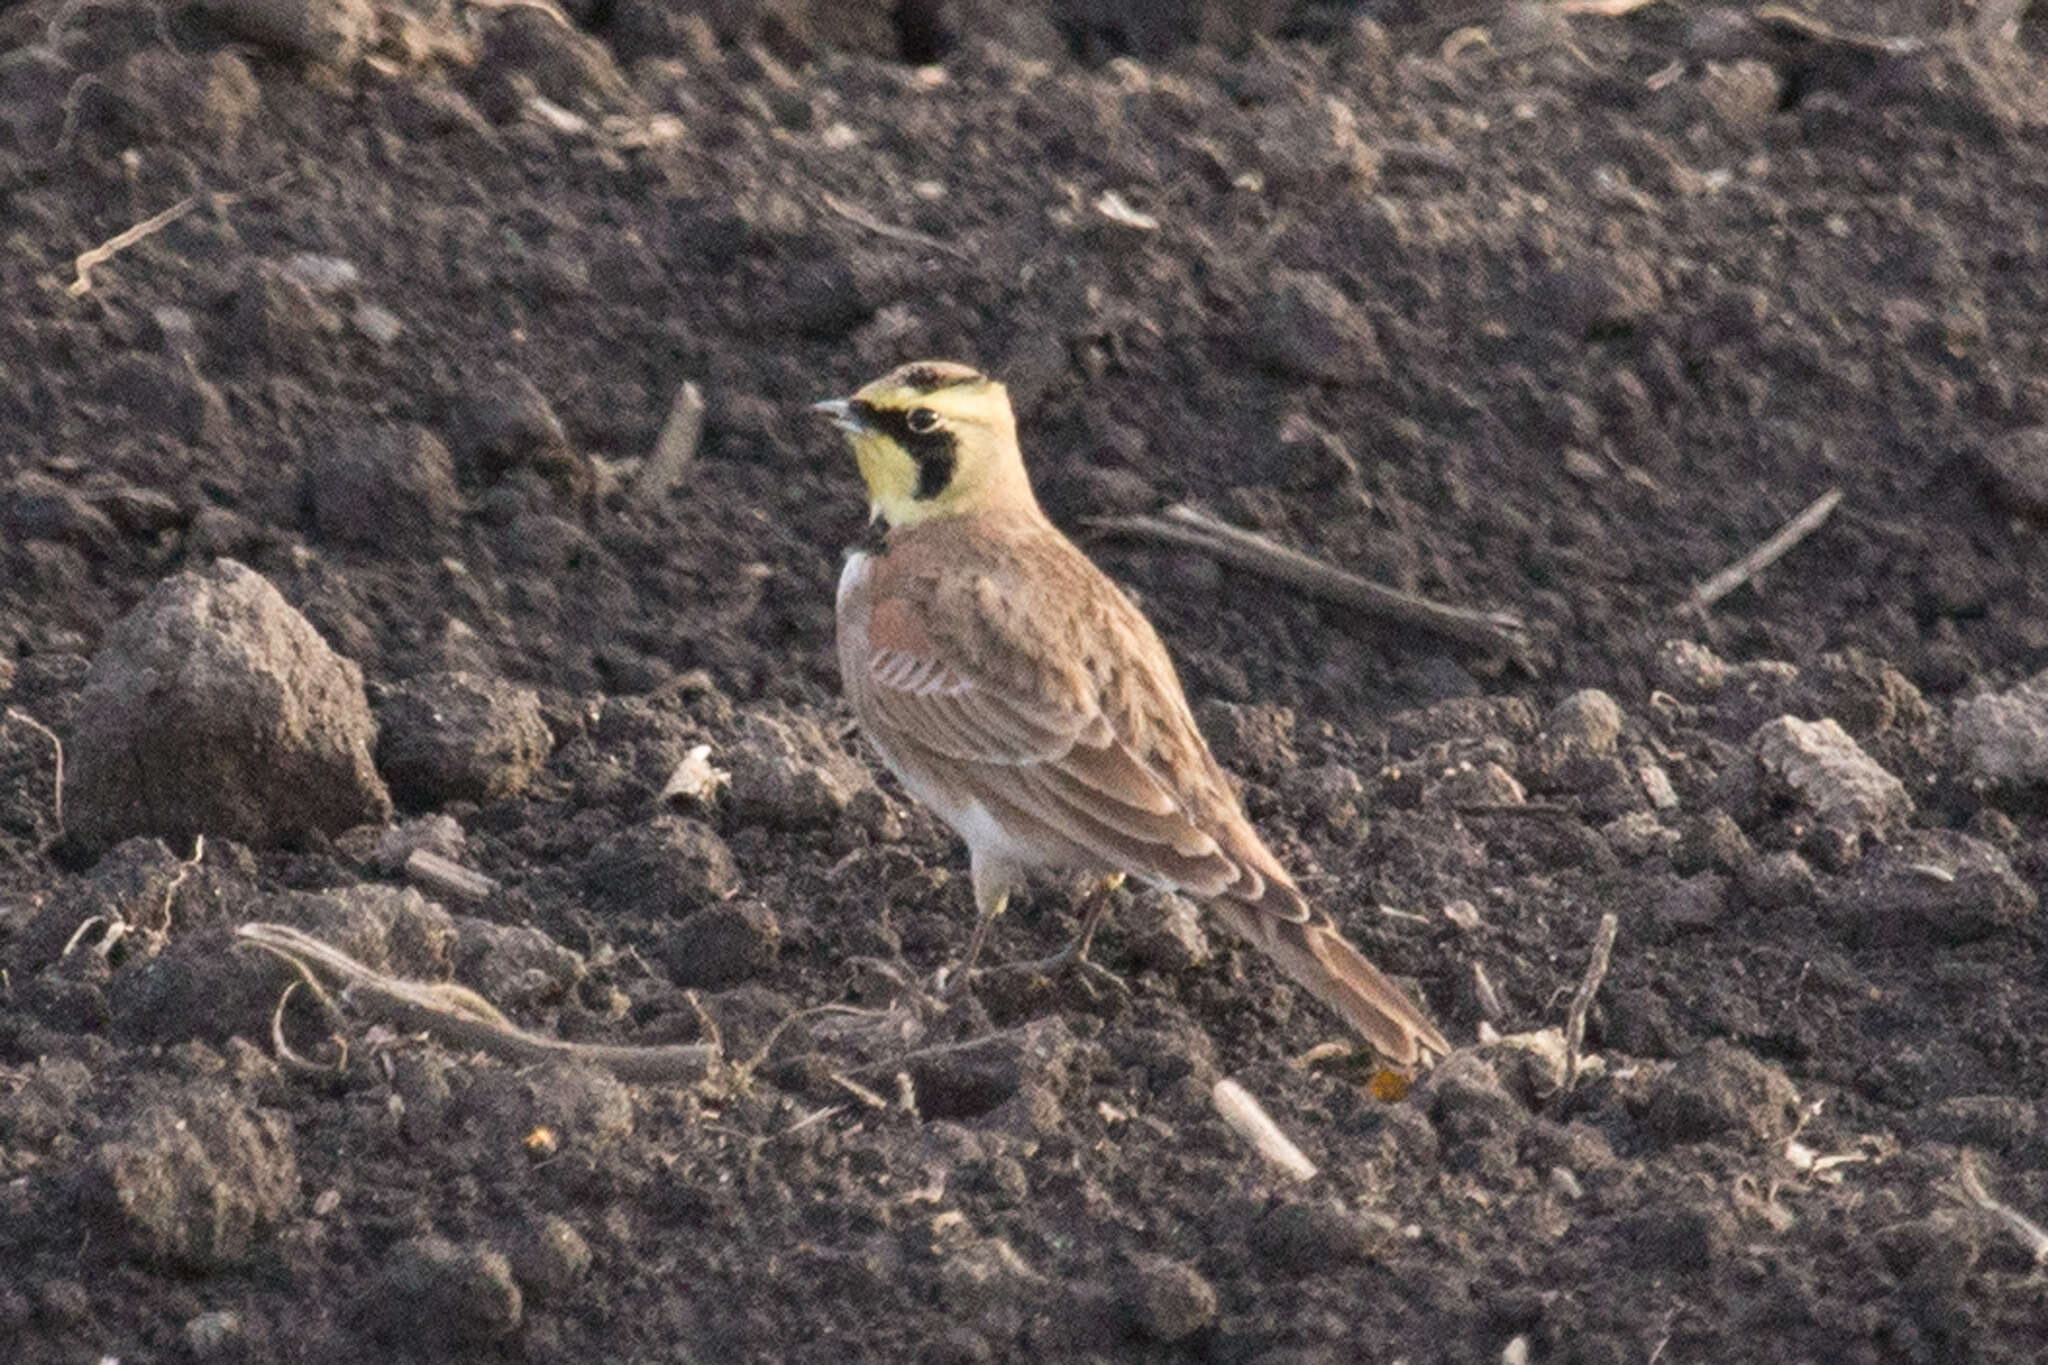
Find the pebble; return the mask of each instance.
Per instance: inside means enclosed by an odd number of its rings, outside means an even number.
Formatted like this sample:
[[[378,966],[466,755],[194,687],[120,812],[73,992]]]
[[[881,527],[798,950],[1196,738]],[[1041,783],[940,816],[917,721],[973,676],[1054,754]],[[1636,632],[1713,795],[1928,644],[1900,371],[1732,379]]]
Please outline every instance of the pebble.
[[[1977,941],[2013,929],[2038,909],[2038,894],[2015,870],[2003,849],[1957,830],[1915,830],[1863,862],[1850,876],[1829,882],[1820,894],[1829,919],[1854,943],[1910,944],[1921,941],[1952,945]]]
[[[453,672],[424,675],[384,690],[377,708],[380,731],[376,754],[378,766],[400,804],[427,810],[457,800],[482,802],[514,795],[524,790],[549,757],[554,743],[534,691],[488,675]]]
[[[1282,1203],[1273,1207],[1251,1228],[1250,1247],[1278,1273],[1299,1276],[1327,1272],[1367,1261],[1392,1238],[1394,1229],[1386,1223],[1325,1204],[1305,1203]]]
[[[1764,1147],[1785,1140],[1797,1121],[1798,1094],[1782,1071],[1745,1050],[1717,1038],[1681,1059],[1648,1086],[1644,1123],[1651,1136],[1666,1144],[1698,1142],[1726,1137]]]
[[[740,888],[740,872],[730,849],[715,831],[699,821],[665,814],[607,838],[588,856],[581,869],[582,883],[604,912],[641,919],[679,919],[697,909],[723,901]]]
[[[746,717],[741,734],[726,753],[732,777],[729,793],[739,814],[787,829],[834,824],[845,814],[857,794],[874,786],[870,773],[829,740],[818,721],[797,713],[775,716],[756,712]]]
[[[774,967],[782,935],[774,912],[759,902],[737,898],[696,911],[671,929],[664,942],[664,961],[672,980],[679,986],[717,990],[737,984]]]
[[[1201,912],[1193,902],[1177,894],[1145,888],[1135,897],[1132,905],[1121,918],[1130,955],[1143,966],[1168,974],[1198,967],[1208,961],[1213,953],[1201,921]]]
[[[1120,1297],[1139,1333],[1153,1340],[1166,1343],[1178,1342],[1212,1325],[1219,1305],[1216,1290],[1193,1265],[1164,1257],[1140,1254],[1132,1257],[1124,1264]]]
[[[1997,499],[2011,512],[2035,519],[2048,519],[2048,426],[2035,426],[2006,433],[1988,442],[1978,450],[1978,462]]]
[[[133,1254],[152,1263],[188,1271],[213,1272],[246,1262],[261,1235],[297,1206],[300,1193],[291,1126],[280,1113],[259,1108],[220,1082],[198,1080],[166,1100],[145,1104],[123,1125],[119,1135],[97,1147],[87,1161],[80,1190],[89,1218]]]
[[[459,527],[465,504],[456,483],[453,458],[440,440],[425,428],[407,423],[349,428],[312,447],[307,467],[307,491],[315,530],[327,542],[415,555],[438,552]]]
[[[1283,376],[1343,386],[1365,386],[1384,376],[1386,365],[1373,324],[1367,313],[1322,273],[1277,268],[1248,338],[1253,358],[1262,366]]]
[[[436,1234],[407,1239],[389,1251],[363,1302],[364,1312],[386,1337],[396,1340],[424,1340],[447,1347],[477,1346],[506,1337],[520,1326],[524,1300],[506,1256],[480,1243],[458,1244]]]
[[[1951,743],[1965,773],[1972,781],[1985,786],[2018,787],[2048,783],[2048,672],[2043,672],[2005,691],[1974,696],[1956,704],[1953,717]]]
[[[1915,806],[1903,783],[1871,758],[1841,726],[1830,718],[1812,723],[1787,714],[1760,727],[1752,737],[1751,748],[1766,785],[1797,802],[1815,824],[1814,833],[1822,837],[1812,850],[1837,869],[1856,861],[1866,840],[1880,841],[1904,824]]]

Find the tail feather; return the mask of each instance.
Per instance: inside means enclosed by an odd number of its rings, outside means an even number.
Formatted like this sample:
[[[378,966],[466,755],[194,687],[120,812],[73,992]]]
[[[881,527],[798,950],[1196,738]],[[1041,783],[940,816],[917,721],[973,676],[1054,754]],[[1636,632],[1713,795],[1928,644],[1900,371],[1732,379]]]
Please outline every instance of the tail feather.
[[[1234,932],[1270,957],[1287,975],[1338,1014],[1390,1064],[1407,1068],[1452,1051],[1450,1043],[1408,996],[1346,940],[1323,914],[1311,913],[1306,920],[1284,918],[1247,903],[1224,898],[1209,903]]]

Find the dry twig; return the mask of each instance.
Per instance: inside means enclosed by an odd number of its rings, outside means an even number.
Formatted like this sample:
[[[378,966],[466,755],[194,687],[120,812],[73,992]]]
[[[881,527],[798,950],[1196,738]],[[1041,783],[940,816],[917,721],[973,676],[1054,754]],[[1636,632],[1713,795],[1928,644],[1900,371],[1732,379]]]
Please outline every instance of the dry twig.
[[[706,406],[701,390],[693,381],[685,380],[678,390],[653,450],[635,478],[634,493],[642,502],[652,502],[664,496],[679,484],[697,452],[703,434]]]
[[[971,255],[961,247],[917,230],[893,224],[879,218],[860,206],[841,199],[827,191],[820,195],[826,207],[839,216],[876,235],[892,241],[936,251],[963,260],[971,260]]]
[[[74,260],[75,279],[67,288],[67,293],[74,298],[82,297],[93,289],[92,269],[108,261],[125,249],[161,231],[191,211],[200,201],[198,195],[188,195],[161,212],[134,225],[97,246],[78,255]]]
[[[1532,643],[1525,624],[1514,615],[1446,606],[1371,581],[1249,531],[1227,524],[1186,504],[1174,504],[1158,516],[1099,517],[1085,521],[1094,529],[1193,548],[1221,562],[1297,587],[1310,595],[1518,660],[1526,658]]]
[[[1769,567],[1822,525],[1843,499],[1842,489],[1834,488],[1822,494],[1765,541],[1740,559],[1696,586],[1691,601],[1701,609],[1709,608]]]
[[[1587,1019],[1593,1001],[1609,969],[1618,931],[1618,917],[1611,911],[1601,916],[1590,959],[1579,986],[1570,1003],[1565,1030],[1566,1055],[1564,1080],[1561,1093],[1569,1093],[1574,1086],[1579,1069]]]
[[[1959,1164],[1957,1182],[1961,1196],[1969,1203],[1997,1217],[2028,1250],[2036,1265],[2048,1264],[2048,1229],[1990,1194],[1984,1184],[1973,1154],[1966,1153]]]
[[[402,1030],[425,1032],[457,1046],[475,1049],[519,1065],[562,1060],[595,1066],[629,1082],[696,1081],[706,1077],[717,1058],[717,1048],[705,1045],[634,1046],[575,1043],[532,1033],[518,1027],[480,995],[456,984],[405,981],[370,969],[339,950],[289,925],[255,922],[238,927],[237,938],[286,960],[309,979],[320,973],[344,985],[351,1003]]]
[[[486,901],[500,889],[499,884],[491,878],[426,849],[415,849],[407,858],[403,869],[408,881],[427,892],[445,899],[473,903]]]
[[[1235,1080],[1226,1078],[1217,1081],[1212,1091],[1212,1101],[1228,1125],[1251,1144],[1258,1153],[1277,1169],[1297,1180],[1309,1180],[1317,1174],[1317,1169],[1302,1150],[1286,1136],[1258,1102]]]
[[[65,755],[62,740],[49,727],[17,708],[10,706],[5,713],[7,717],[29,727],[49,740],[54,750],[54,769],[52,803],[53,818],[58,832],[61,836],[64,829],[63,795]]]

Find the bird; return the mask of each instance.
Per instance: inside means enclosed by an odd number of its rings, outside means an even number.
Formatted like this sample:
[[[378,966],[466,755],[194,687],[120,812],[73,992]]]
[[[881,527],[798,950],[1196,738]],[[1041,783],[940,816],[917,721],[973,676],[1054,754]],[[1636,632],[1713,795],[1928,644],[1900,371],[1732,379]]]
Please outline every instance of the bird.
[[[907,791],[944,820],[967,844],[977,920],[954,984],[972,974],[992,923],[1030,872],[1078,873],[1098,880],[1076,939],[1043,965],[1083,963],[1114,886],[1125,877],[1193,899],[1344,1020],[1389,1065],[1412,1069],[1452,1050],[1432,1020],[1344,937],[1328,913],[1312,905],[1252,825],[1197,725],[1166,647],[1139,607],[1044,513],[1031,487],[1006,386],[964,363],[931,359],[900,366],[848,396],[812,405],[845,435],[866,488],[873,534],[848,554],[836,593],[837,649],[845,693],[860,729]]]

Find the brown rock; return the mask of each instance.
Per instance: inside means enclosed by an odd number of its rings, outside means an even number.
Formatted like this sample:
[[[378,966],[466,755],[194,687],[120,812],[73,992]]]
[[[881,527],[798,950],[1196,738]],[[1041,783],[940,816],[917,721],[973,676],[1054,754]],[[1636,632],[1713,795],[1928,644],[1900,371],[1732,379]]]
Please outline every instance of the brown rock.
[[[86,680],[66,797],[78,830],[89,839],[110,842],[132,834],[157,834],[180,842],[205,832],[264,846],[310,829],[332,832],[390,816],[390,799],[370,759],[375,730],[356,665],[332,652],[309,623],[261,575],[230,559],[168,579],[109,632]]]

